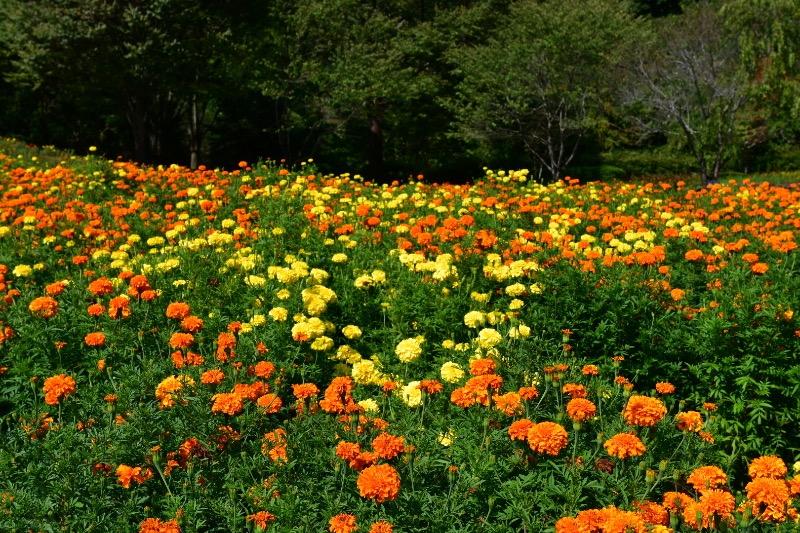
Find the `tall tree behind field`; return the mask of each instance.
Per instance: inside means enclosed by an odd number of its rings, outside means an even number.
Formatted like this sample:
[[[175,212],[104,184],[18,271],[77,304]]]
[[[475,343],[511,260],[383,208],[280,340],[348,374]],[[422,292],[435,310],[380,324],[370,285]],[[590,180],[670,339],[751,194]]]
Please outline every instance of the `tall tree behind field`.
[[[741,50],[742,68],[748,80],[747,92],[750,98],[750,104],[746,110],[748,114],[744,142],[746,149],[757,148],[761,145],[769,145],[773,150],[776,146],[797,145],[800,141],[800,0],[733,0],[723,5],[722,12],[728,27],[738,36],[738,43]]]
[[[178,151],[191,152],[185,163],[196,163],[205,120],[204,114],[211,99],[212,88],[219,85],[229,72],[234,49],[231,15],[246,16],[246,2],[225,2],[178,0],[150,0],[142,2],[109,2],[102,0],[49,0],[38,2],[3,0],[2,40],[12,56],[13,70],[7,78],[39,96],[45,128],[49,123],[45,112],[55,107],[74,109],[82,120],[94,121],[98,138],[106,128],[119,137],[122,116],[127,123],[134,147],[133,156],[140,161],[157,161],[174,156]]]
[[[609,99],[615,79],[615,69],[639,42],[640,25],[628,10],[628,3],[616,0],[564,0],[543,2],[523,0],[513,4],[509,13],[487,43],[479,46],[465,46],[453,51],[450,56],[460,77],[455,98],[449,103],[457,118],[457,135],[491,147],[510,140],[527,152],[534,163],[543,168],[549,177],[557,180],[575,155],[586,132],[603,120],[603,106]]]
[[[385,179],[391,173],[410,172],[415,163],[429,167],[447,165],[442,159],[452,156],[458,141],[447,136],[452,114],[441,105],[441,98],[452,89],[451,66],[444,61],[444,53],[456,40],[472,39],[491,23],[506,2],[488,0],[439,2],[397,0],[366,2],[359,0],[301,0],[282,3],[280,29],[267,36],[274,55],[264,56],[260,69],[263,93],[274,99],[282,151],[291,161],[322,154],[345,161],[352,169],[363,172],[371,179]],[[473,26],[471,19],[478,19],[483,22]]]
[[[648,131],[660,131],[672,135],[695,159],[698,172],[704,185],[718,179],[725,163],[735,155],[739,145],[739,127],[742,108],[746,101],[746,81],[740,69],[740,50],[735,34],[727,28],[717,6],[708,1],[687,7],[684,14],[658,26],[656,40],[640,54],[634,70],[640,83],[632,83],[632,99],[643,105],[641,123]]]

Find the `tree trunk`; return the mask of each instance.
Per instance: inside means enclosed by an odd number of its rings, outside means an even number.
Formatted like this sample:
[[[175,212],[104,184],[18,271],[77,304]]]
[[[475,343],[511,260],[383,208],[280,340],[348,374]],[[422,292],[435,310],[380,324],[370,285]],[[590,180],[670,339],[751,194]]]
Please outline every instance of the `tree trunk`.
[[[149,162],[150,158],[150,141],[146,126],[146,113],[143,108],[141,100],[132,95],[127,98],[128,109],[126,117],[132,129],[134,141],[134,158],[136,162],[143,163]]]
[[[382,110],[368,119],[369,128],[368,149],[368,164],[366,173],[369,180],[379,182],[385,180],[385,174],[383,154],[383,142],[382,117],[383,113]]]
[[[198,110],[197,99],[197,95],[193,94],[191,98],[191,103],[189,109],[188,135],[190,154],[190,168],[194,170],[199,166],[199,156],[201,139],[200,124],[202,121],[202,113]]]

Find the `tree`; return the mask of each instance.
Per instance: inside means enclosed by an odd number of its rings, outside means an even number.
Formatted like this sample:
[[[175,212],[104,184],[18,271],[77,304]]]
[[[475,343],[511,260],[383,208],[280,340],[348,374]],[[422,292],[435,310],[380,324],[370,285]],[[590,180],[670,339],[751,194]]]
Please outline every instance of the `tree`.
[[[460,76],[456,97],[449,103],[458,120],[457,135],[488,145],[510,141],[518,144],[555,179],[559,178],[576,153],[586,132],[603,119],[603,105],[610,97],[615,69],[636,43],[639,23],[628,10],[626,2],[615,0],[578,0],[546,1],[524,0],[511,6],[510,12],[498,26],[498,30],[485,45],[464,47],[451,53],[451,58]]]
[[[737,147],[737,121],[746,98],[745,81],[740,69],[740,49],[735,35],[727,31],[717,9],[708,2],[686,7],[685,14],[658,25],[656,37],[640,57],[634,69],[640,83],[634,85],[630,100],[644,106],[642,125],[648,133],[657,131],[679,136],[695,160],[703,185],[718,180],[723,164],[733,156]]]
[[[744,142],[746,148],[753,148],[760,144],[790,144],[800,142],[800,0],[733,0],[723,5],[722,12],[729,31],[738,36],[738,41],[741,51],[741,64],[747,83],[749,121]]]
[[[44,102],[58,101],[65,107],[78,108],[81,117],[124,117],[129,126],[136,159],[143,162],[162,161],[182,150],[183,129],[188,139],[189,162],[196,166],[206,120],[205,111],[223,82],[232,83],[234,39],[233,25],[256,12],[255,1],[165,0],[110,2],[103,0],[46,0],[35,2],[20,0],[3,0],[2,40],[13,57],[14,71],[7,76],[17,84],[39,94]]]

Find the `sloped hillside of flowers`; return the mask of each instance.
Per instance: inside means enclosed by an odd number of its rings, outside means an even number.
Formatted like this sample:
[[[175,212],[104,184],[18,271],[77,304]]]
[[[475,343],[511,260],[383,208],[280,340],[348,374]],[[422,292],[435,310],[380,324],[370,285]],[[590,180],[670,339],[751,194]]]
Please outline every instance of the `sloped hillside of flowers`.
[[[355,176],[318,176],[310,162],[292,170],[272,162],[226,171],[177,167],[151,168],[89,156],[79,157],[3,139],[0,143],[0,516],[3,531],[368,531],[373,533],[427,531],[670,532],[696,529],[797,530],[800,490],[800,328],[794,311],[800,307],[797,240],[800,223],[800,187],[743,180],[697,189],[678,181],[654,183],[583,183],[571,178],[547,186],[528,181],[526,171],[493,171],[465,186],[428,184],[421,176],[405,184],[373,185]]]

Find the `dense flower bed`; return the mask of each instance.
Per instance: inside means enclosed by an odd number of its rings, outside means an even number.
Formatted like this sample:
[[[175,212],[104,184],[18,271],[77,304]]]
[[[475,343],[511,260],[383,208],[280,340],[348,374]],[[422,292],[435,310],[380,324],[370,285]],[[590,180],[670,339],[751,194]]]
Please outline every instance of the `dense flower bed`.
[[[800,393],[797,252],[800,187],[733,181],[695,190],[682,182],[585,184],[571,178],[548,186],[529,182],[526,171],[490,171],[471,186],[428,185],[421,176],[405,184],[372,185],[355,176],[317,176],[310,162],[292,170],[271,162],[228,172],[178,167],[159,168],[60,154],[0,139],[0,411],[4,419],[0,444],[0,510],[6,530],[271,531],[455,531],[660,532],[706,528],[796,529],[800,491]]]

